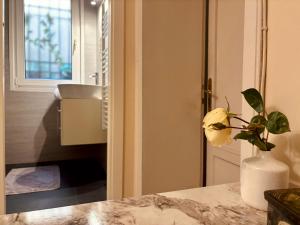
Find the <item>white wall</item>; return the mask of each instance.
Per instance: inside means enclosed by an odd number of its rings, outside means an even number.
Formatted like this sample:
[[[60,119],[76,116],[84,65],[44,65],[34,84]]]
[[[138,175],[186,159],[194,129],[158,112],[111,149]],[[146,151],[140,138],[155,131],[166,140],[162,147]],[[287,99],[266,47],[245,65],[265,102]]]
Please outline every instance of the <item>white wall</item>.
[[[276,156],[285,162],[290,166],[291,174],[291,183],[300,185],[300,103],[299,89],[300,85],[300,22],[300,1],[296,0],[269,0],[269,33],[268,62],[267,85],[267,91],[266,102],[269,111],[276,109],[286,114],[289,120],[292,131],[284,136],[273,136],[272,139],[277,146],[275,150]]]
[[[271,135],[270,139],[276,146],[273,152],[276,157],[289,165],[290,169],[290,181],[292,185],[300,186],[300,129],[300,121],[299,117],[300,111],[300,106],[298,103],[300,98],[298,92],[300,84],[299,73],[300,75],[300,65],[299,61],[300,57],[300,24],[296,21],[300,21],[300,2],[297,0],[268,0],[268,38],[267,71],[266,96],[266,104],[268,112],[275,110],[280,111],[287,115],[290,123],[291,132],[283,135]],[[259,56],[259,46],[260,22],[258,14],[260,13],[259,6],[261,1],[245,1],[245,26],[243,86],[249,88],[249,85],[258,87],[259,75]],[[253,152],[250,145],[243,141],[242,148],[242,159],[251,156]],[[243,114],[250,118],[253,112],[244,101],[243,106]]]
[[[95,79],[93,78],[89,78],[89,75],[96,73],[94,72],[99,72],[97,68],[97,51],[97,38],[97,33],[98,29],[97,28],[98,24],[97,22],[98,6],[92,6],[89,1],[84,0],[84,44],[83,42],[84,47],[84,64],[83,62],[84,69],[84,73],[83,75],[85,79],[85,83],[95,85]]]

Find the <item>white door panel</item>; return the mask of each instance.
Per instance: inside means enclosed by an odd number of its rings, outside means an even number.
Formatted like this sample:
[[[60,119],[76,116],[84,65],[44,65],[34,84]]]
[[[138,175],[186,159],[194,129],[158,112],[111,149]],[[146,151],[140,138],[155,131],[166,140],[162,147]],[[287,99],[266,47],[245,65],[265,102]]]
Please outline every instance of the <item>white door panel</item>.
[[[207,185],[215,185],[219,184],[235,182],[239,179],[240,173],[240,156],[232,153],[223,149],[210,147],[208,153],[207,157],[209,164],[208,162],[207,175]]]
[[[212,81],[212,109],[216,107],[227,107],[225,96],[229,99],[232,112],[241,113],[242,98],[241,94],[242,84],[243,48],[243,42],[244,0],[209,0],[209,29],[208,52],[208,76]],[[240,167],[239,169],[240,159],[240,141],[233,141],[232,144],[224,146],[220,148],[214,148],[208,142],[207,151],[207,185],[213,185],[239,181]],[[239,125],[239,123],[234,121],[231,125]],[[238,131],[233,131],[233,135]]]

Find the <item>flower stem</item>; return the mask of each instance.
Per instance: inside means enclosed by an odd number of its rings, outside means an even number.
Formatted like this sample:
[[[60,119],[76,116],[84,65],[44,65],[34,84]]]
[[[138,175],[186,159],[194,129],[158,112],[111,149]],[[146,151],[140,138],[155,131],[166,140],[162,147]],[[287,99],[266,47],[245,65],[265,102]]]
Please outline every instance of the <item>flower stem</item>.
[[[230,128],[244,130],[250,130],[248,128],[240,127],[231,126],[227,126],[226,128]]]
[[[266,145],[268,140],[269,135],[269,131],[267,131],[266,140],[265,138],[266,141]]]
[[[233,118],[237,119],[247,124],[251,124],[249,122],[239,117],[235,116]]]

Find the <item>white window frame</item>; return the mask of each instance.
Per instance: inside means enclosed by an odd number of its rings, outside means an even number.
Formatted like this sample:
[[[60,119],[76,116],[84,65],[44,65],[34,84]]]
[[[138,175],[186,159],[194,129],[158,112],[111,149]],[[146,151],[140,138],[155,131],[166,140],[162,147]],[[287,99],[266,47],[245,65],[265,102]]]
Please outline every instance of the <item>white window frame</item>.
[[[25,64],[24,21],[24,0],[10,0],[9,3],[9,35],[10,73],[10,89],[14,91],[27,91],[48,92],[52,92],[58,84],[73,83],[77,84],[81,82],[81,57],[80,24],[80,0],[71,0],[72,8],[72,76],[72,80],[54,80],[32,79],[25,79]]]

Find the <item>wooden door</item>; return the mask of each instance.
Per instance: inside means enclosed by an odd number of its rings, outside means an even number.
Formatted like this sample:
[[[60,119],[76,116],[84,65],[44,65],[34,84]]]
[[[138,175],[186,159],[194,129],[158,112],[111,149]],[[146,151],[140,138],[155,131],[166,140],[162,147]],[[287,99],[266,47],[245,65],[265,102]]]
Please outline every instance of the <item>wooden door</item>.
[[[142,12],[142,82],[141,86],[142,92],[142,194],[157,193],[182,189],[198,187],[201,185],[201,138],[201,96],[202,82],[201,77],[203,69],[202,61],[203,57],[204,13],[204,1],[196,0],[187,1],[181,0],[162,1],[144,0]]]
[[[225,96],[229,99],[232,112],[241,113],[242,97],[241,99],[243,56],[244,10],[244,0],[209,0],[209,17],[208,52],[208,76],[212,83],[212,109],[216,107],[227,107]],[[240,141],[233,141],[232,144],[223,146],[219,148],[213,147],[208,143],[207,148],[207,185],[213,185],[239,181],[240,167]]]

